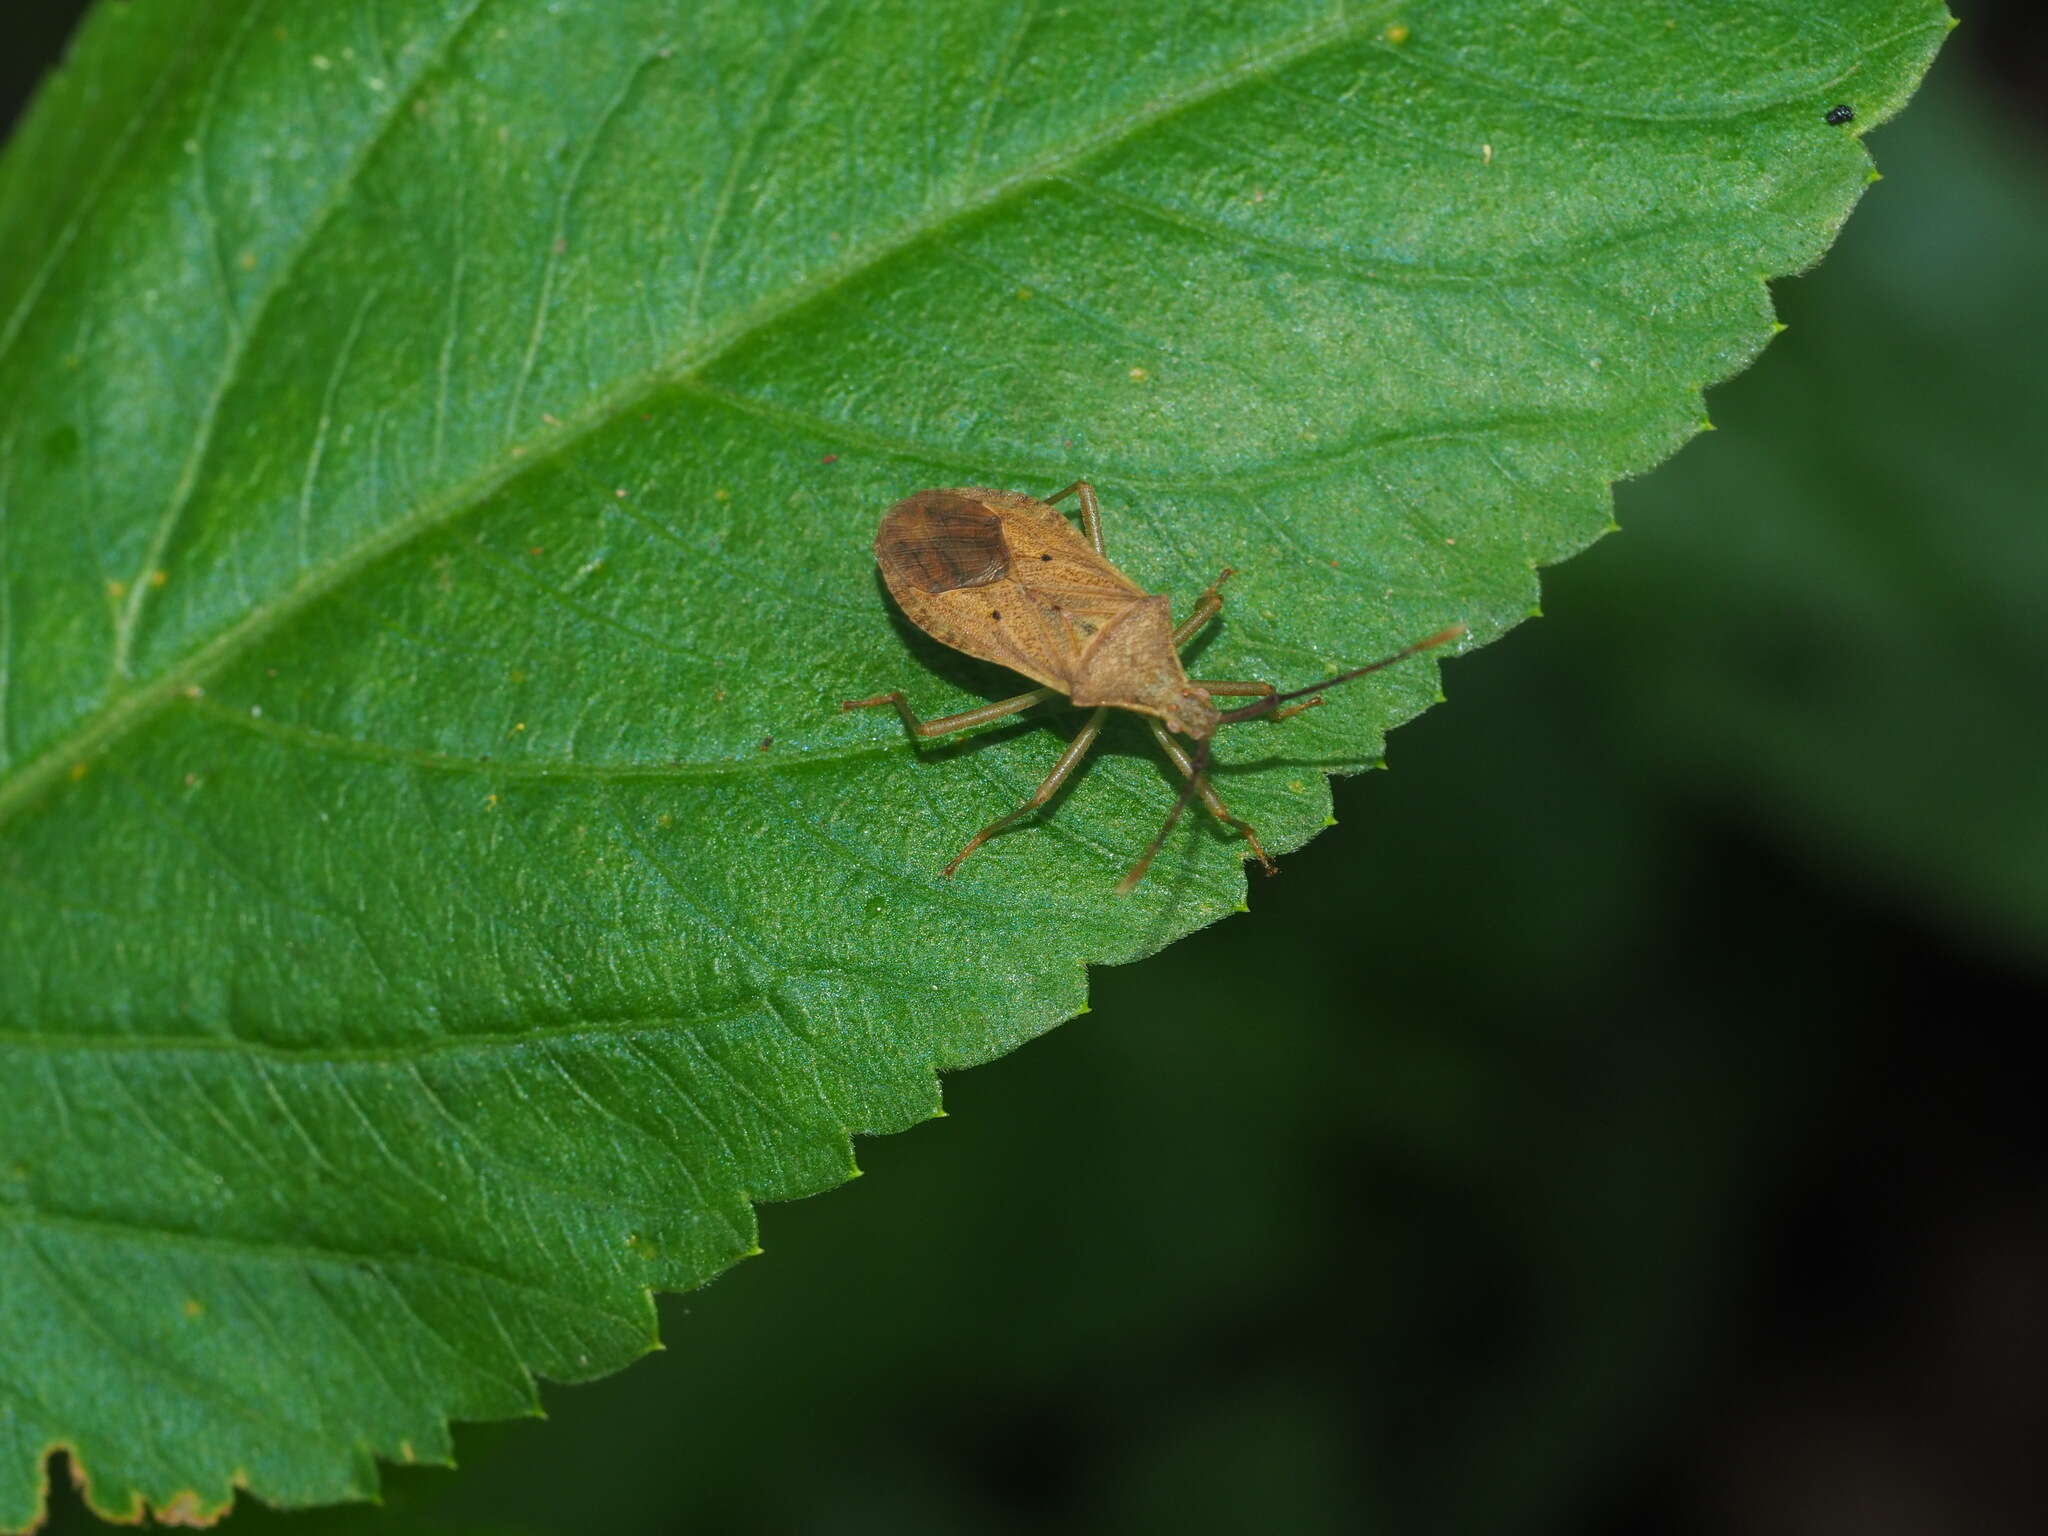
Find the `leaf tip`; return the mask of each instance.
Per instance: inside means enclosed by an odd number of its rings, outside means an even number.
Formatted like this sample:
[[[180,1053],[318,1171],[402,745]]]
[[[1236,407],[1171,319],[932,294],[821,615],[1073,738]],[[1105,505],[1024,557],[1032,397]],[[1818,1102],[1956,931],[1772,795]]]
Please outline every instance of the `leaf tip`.
[[[74,1445],[59,1440],[46,1446],[40,1459],[42,1475],[37,1507],[29,1525],[9,1528],[22,1533],[40,1531],[49,1516],[48,1492],[53,1478],[52,1465],[60,1456],[68,1463],[71,1481],[87,1509],[102,1521],[124,1525],[156,1524],[169,1526],[206,1527],[217,1525],[234,1509],[237,1490],[248,1487],[247,1473],[239,1468],[228,1476],[225,1495],[211,1502],[196,1488],[179,1489],[152,1505],[148,1497],[131,1486],[126,1491],[126,1505],[103,1504],[97,1494],[93,1480]]]
[[[232,1496],[219,1505],[208,1505],[197,1489],[181,1489],[159,1504],[150,1517],[157,1524],[173,1526],[202,1527],[215,1525],[231,1510],[234,1502]]]

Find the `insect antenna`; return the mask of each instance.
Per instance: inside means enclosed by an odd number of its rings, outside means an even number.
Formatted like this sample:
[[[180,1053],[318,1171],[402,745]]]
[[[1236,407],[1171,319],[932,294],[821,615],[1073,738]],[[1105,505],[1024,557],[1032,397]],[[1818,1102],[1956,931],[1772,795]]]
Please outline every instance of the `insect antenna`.
[[[1221,714],[1219,723],[1228,724],[1263,718],[1280,710],[1280,706],[1370,674],[1468,634],[1467,625],[1456,622],[1386,657],[1308,687],[1262,697],[1253,704]],[[1197,739],[1190,770],[1164,822],[1139,857],[1114,888],[1118,895],[1128,895],[1143,879],[1191,801],[1207,783],[1213,736]],[[1253,839],[1253,846],[1270,874],[1274,868]]]
[[[1266,717],[1288,702],[1316,694],[1391,666],[1425,651],[1465,636],[1468,632],[1467,626],[1461,622],[1446,627],[1390,655],[1305,688],[1265,696],[1250,705],[1222,713],[1219,721],[1225,725]]]
[[[1162,825],[1139,857],[1114,888],[1117,895],[1129,895],[1143,879],[1191,801],[1205,782],[1210,760],[1211,737],[1204,737],[1197,740],[1192,760],[1192,768]]]

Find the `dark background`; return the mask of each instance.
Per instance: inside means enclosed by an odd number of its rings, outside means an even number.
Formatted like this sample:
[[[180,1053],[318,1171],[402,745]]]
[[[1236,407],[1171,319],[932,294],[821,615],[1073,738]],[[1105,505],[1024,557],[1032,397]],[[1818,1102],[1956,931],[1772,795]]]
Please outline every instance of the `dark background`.
[[[463,1429],[461,1471],[392,1471],[385,1509],[235,1517],[244,1532],[1320,1532],[1993,1536],[2048,1528],[2048,1138],[2021,1052],[2048,1014],[2048,228],[2040,6],[1958,4],[1964,22],[1916,105],[1872,141],[1885,173],[1820,271],[1776,287],[1788,334],[1709,403],[1720,428],[1617,496],[1624,532],[1546,578],[1548,618],[1446,668],[1448,702],[1394,738],[1390,772],[1340,785],[1337,831],[1254,890],[1254,911],[1135,966],[1096,973],[1094,1012],[1001,1063],[948,1080],[949,1119],[861,1148],[870,1177],[829,1196],[763,1211],[765,1258],[663,1308],[668,1352],[600,1385],[547,1392],[551,1422]],[[74,6],[13,16],[0,90],[11,108],[62,46]],[[62,1491],[56,1529],[92,1525]]]

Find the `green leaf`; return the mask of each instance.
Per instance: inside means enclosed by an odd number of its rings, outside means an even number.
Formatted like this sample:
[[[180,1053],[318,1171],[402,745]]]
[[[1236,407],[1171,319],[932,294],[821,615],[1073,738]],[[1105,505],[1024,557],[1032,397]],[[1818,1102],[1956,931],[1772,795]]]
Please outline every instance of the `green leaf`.
[[[1856,134],[1899,108],[1949,24],[1932,0],[1827,0],[1778,10],[1687,0],[1637,15],[1518,0],[1179,6],[609,4],[157,0],[97,11],[0,166],[0,1075],[0,1525],[31,1521],[47,1452],[67,1446],[104,1512],[213,1513],[242,1485],[286,1505],[369,1495],[377,1460],[446,1460],[449,1421],[534,1411],[534,1377],[588,1379],[654,1346],[650,1289],[696,1286],[755,1247],[751,1202],[822,1190],[854,1172],[849,1141],[936,1113],[936,1071],[993,1057],[1083,1007],[1085,965],[1142,955],[1241,903],[1239,844],[1191,824],[1132,899],[1109,891],[1173,794],[1141,731],[1118,732],[1045,823],[1001,838],[948,882],[944,859],[1043,775],[1071,718],[1027,719],[917,753],[892,719],[839,713],[839,700],[897,685],[928,715],[1009,690],[1007,676],[940,651],[891,614],[867,551],[879,510],[920,485],[1101,486],[1113,557],[1183,603],[1225,563],[1240,571],[1199,670],[1303,684],[1458,619],[1484,641],[1532,610],[1536,572],[1608,526],[1608,484],[1663,457],[1700,424],[1699,388],[1751,358],[1771,328],[1762,278],[1815,260],[1869,176]],[[1326,776],[1376,762],[1384,731],[1431,700],[1434,668],[1420,662],[1351,686],[1313,714],[1222,738],[1220,783],[1274,849],[1295,848],[1327,820]]]

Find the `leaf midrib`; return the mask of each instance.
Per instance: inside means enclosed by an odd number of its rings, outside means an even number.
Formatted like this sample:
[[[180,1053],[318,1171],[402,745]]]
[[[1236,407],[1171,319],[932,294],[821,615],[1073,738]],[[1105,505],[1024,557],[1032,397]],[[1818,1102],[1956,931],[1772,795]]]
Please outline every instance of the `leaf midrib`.
[[[997,208],[1174,116],[1216,100],[1275,70],[1361,35],[1396,8],[1390,0],[1259,54],[1184,92],[1165,96],[1107,124],[1060,153],[1047,155],[991,183],[979,197],[964,198],[946,211],[907,223],[895,236],[743,311],[664,367],[629,375],[550,431],[546,447],[532,454],[514,450],[359,543],[354,549],[246,615],[153,680],[111,702],[0,783],[0,829],[29,807],[76,766],[86,764],[185,692],[224,668],[261,638],[386,556],[483,505],[522,476],[546,466],[654,393],[689,380],[805,307],[822,300],[945,231]]]

